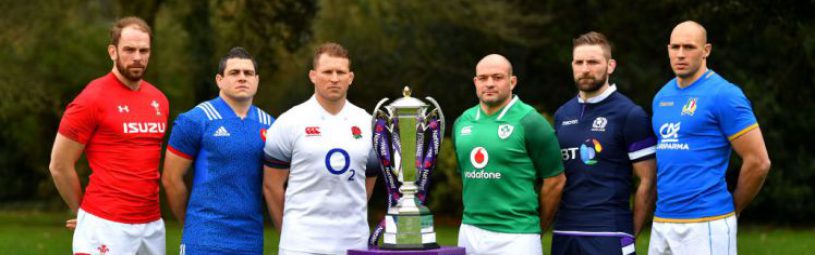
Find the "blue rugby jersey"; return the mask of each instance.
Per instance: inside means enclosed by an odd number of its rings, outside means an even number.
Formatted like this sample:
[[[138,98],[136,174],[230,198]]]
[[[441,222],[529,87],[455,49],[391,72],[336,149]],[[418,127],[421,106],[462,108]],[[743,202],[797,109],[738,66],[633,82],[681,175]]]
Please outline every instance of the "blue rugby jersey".
[[[652,120],[653,131],[658,134],[657,155],[657,185],[658,199],[656,204],[655,221],[662,222],[695,222],[713,220],[734,214],[734,207],[732,197],[728,191],[725,176],[732,151],[730,141],[758,126],[749,101],[740,89],[709,69],[696,81],[687,87],[680,88],[675,79],[668,81],[653,99],[654,116]]]
[[[182,243],[200,246],[261,253],[263,249],[263,205],[262,185],[263,147],[265,143],[265,133],[274,121],[273,117],[252,105],[244,119],[239,118],[223,100],[219,97],[200,104],[194,108],[178,116],[174,124],[167,149],[180,156],[194,160],[194,174],[182,237]]]
[[[555,127],[562,154],[567,179],[554,227],[557,234],[601,236],[633,236],[633,219],[629,201],[633,190],[632,177],[632,164],[639,161],[653,158],[656,140],[650,128],[650,119],[646,112],[627,97],[616,91],[616,86],[611,85],[602,94],[584,101],[578,97],[573,98],[559,108],[555,114]]]

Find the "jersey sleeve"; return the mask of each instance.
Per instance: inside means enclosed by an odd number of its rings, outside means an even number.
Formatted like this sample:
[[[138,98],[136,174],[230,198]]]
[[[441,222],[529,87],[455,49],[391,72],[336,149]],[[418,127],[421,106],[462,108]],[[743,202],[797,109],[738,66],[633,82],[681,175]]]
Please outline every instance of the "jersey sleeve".
[[[380,167],[379,158],[376,153],[374,149],[372,148],[369,153],[365,171],[366,177],[374,177],[378,175],[381,171]]]
[[[717,95],[717,99],[714,103],[718,110],[719,127],[731,141],[743,134],[757,127],[758,124],[749,101],[741,89],[729,83],[728,85],[723,87]]]
[[[624,125],[622,130],[624,142],[626,146],[629,159],[634,162],[650,159],[655,157],[656,147],[656,138],[651,127],[651,120],[647,113],[639,106],[633,106],[626,116]]]
[[[286,169],[290,168],[291,158],[292,160],[293,143],[295,134],[292,129],[286,122],[285,116],[280,116],[271,126],[266,133],[267,136],[264,148],[264,164],[270,167],[277,168]]]
[[[454,123],[451,136],[451,140],[453,148],[455,158],[456,166],[456,173],[461,173],[461,162],[459,161],[458,154],[459,150],[457,147],[456,138],[459,134],[460,130],[459,132],[458,128],[461,117],[459,117]]]
[[[82,144],[86,144],[96,129],[99,121],[98,116],[101,116],[99,107],[95,103],[92,93],[88,92],[88,90],[84,90],[67,106],[60,123],[58,131],[62,135]]]
[[[200,148],[200,143],[202,136],[204,127],[200,123],[193,121],[190,117],[185,114],[181,114],[175,119],[168,143],[167,150],[170,152],[187,159],[194,160]]]
[[[521,121],[525,133],[527,153],[532,161],[537,172],[538,178],[548,178],[562,173],[564,170],[561,157],[559,143],[552,127],[549,123],[543,116],[536,112],[532,111],[524,117]]]

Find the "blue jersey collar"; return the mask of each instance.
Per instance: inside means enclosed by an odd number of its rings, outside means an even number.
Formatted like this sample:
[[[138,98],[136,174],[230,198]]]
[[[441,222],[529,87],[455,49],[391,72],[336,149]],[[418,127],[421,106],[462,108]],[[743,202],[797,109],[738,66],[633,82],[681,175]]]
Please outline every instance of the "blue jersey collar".
[[[239,118],[232,108],[219,96],[210,101],[212,105],[219,114],[225,119],[235,118]],[[254,105],[250,105],[249,109],[244,119],[248,119],[257,120],[257,113]]]
[[[673,81],[675,88],[679,90],[682,90],[690,88],[709,79],[715,72],[711,69],[708,68],[706,72],[695,81],[689,85],[683,88],[679,86],[677,78],[674,78]]]

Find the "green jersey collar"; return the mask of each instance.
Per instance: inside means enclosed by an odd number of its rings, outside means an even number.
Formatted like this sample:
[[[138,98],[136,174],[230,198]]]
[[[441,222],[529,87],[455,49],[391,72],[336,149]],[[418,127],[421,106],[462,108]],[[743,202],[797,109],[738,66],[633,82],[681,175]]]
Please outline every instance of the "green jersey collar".
[[[513,99],[505,106],[503,108],[500,112],[496,119],[497,120],[501,120],[502,118],[506,113],[519,99],[517,95],[513,95]],[[480,106],[480,102],[477,108],[475,119],[476,121],[480,119],[483,110]],[[485,113],[484,114],[486,116],[490,116]]]

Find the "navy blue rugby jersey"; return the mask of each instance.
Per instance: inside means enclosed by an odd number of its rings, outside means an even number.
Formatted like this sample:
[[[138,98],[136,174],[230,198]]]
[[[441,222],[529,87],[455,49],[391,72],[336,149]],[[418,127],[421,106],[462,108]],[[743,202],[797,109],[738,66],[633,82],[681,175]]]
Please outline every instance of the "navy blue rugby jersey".
[[[632,165],[638,161],[654,158],[656,139],[651,128],[649,116],[642,108],[617,91],[616,86],[612,85],[601,94],[585,101],[576,96],[560,107],[555,114],[555,128],[560,146],[567,179],[554,227],[558,234],[629,236],[633,234],[633,217],[630,207],[630,198],[634,189]]]

